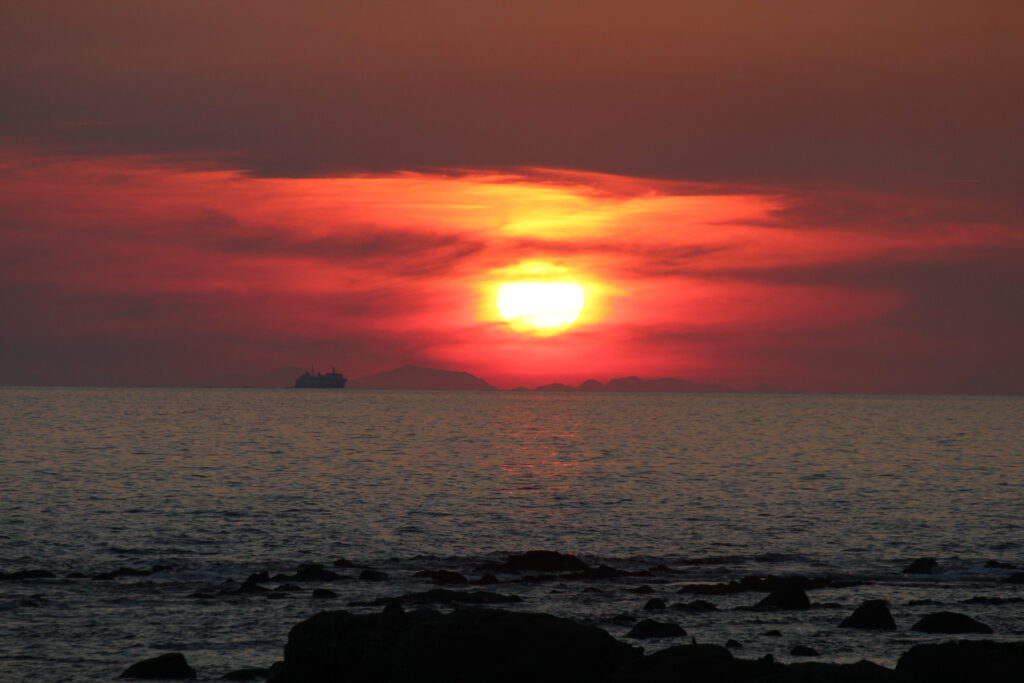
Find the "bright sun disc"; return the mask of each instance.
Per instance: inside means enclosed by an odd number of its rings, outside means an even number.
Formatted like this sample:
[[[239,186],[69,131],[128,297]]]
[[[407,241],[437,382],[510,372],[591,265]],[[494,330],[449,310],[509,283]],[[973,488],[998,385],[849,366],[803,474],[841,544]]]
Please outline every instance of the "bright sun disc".
[[[558,282],[513,282],[500,285],[497,291],[496,305],[500,316],[514,331],[539,336],[551,336],[564,331],[576,322],[583,308],[585,299],[583,287],[576,283]]]

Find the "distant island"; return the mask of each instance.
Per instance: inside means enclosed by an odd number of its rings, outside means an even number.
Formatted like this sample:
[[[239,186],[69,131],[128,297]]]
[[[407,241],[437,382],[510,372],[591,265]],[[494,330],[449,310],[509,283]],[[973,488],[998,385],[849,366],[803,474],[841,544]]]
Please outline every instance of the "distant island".
[[[425,390],[472,390],[497,391],[498,389],[487,381],[468,372],[447,370],[410,365],[350,380],[348,386],[354,389]],[[536,387],[533,391],[592,392],[674,392],[683,393],[736,391],[732,387],[716,384],[695,382],[683,379],[669,377],[653,379],[647,379],[632,376],[608,380],[607,384],[591,378],[576,386],[560,383],[552,383]],[[530,391],[522,386],[512,391]]]
[[[350,380],[348,386],[355,389],[395,389],[418,390],[479,390],[494,391],[498,389],[482,379],[467,372],[446,370],[407,365],[402,367]]]

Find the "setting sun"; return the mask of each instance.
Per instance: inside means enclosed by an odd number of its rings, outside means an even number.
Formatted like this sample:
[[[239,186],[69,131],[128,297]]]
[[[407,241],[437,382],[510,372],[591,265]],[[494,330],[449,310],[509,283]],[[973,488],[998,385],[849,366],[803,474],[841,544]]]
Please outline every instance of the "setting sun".
[[[561,333],[574,324],[579,317],[584,305],[585,299],[583,287],[576,283],[564,282],[512,282],[501,285],[497,292],[496,303],[500,317],[515,331],[536,336],[549,336]]]

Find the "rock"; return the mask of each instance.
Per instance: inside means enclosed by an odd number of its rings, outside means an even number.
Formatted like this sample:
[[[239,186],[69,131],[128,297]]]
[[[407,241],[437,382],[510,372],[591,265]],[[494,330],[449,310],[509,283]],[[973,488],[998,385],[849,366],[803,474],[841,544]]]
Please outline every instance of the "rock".
[[[333,581],[342,578],[340,574],[324,568],[323,566],[317,563],[308,563],[299,565],[297,569],[296,574],[292,576],[290,580],[301,581],[320,581],[320,582]]]
[[[791,585],[775,590],[751,608],[758,611],[795,610],[805,610],[810,608],[810,601],[803,589],[795,585]]]
[[[1007,577],[1002,580],[1003,583],[1016,584],[1024,584],[1024,571],[1019,573],[1015,573]]]
[[[264,668],[245,668],[233,671],[226,674],[221,677],[222,680],[240,680],[244,681],[251,680],[266,680],[270,674],[270,669]]]
[[[660,598],[651,598],[643,605],[643,610],[648,611],[661,611],[666,609],[666,604],[664,600]]]
[[[304,589],[294,584],[282,584],[273,589],[275,593],[276,592],[300,592]]]
[[[932,574],[938,566],[937,561],[933,558],[920,558],[915,560],[902,570],[902,573],[907,574]]]
[[[419,604],[495,604],[516,603],[523,602],[520,596],[502,594],[485,591],[457,591],[446,589],[433,589],[428,591],[408,594],[392,598],[378,598],[365,605],[376,606],[386,605],[393,602]],[[359,603],[353,603],[355,607]]]
[[[975,596],[961,601],[962,604],[975,604],[996,605],[1000,605],[1024,602],[1024,597],[1013,597],[1007,598],[983,596]]]
[[[862,660],[852,664],[836,664],[816,662],[803,662],[790,664],[787,668],[787,676],[776,679],[771,679],[772,683],[922,683],[892,670],[868,661]]]
[[[655,592],[653,588],[645,584],[640,586],[632,588],[626,589],[627,592],[635,593],[640,594],[650,594]]]
[[[261,571],[263,572],[254,573],[247,577],[243,584],[267,583],[271,581],[271,579],[267,571]]]
[[[590,567],[573,555],[541,550],[530,550],[523,554],[507,556],[506,562],[502,564],[493,564],[483,565],[478,569],[508,573],[519,573],[525,571],[550,572],[560,572],[583,571]]]
[[[897,627],[889,609],[888,604],[885,600],[876,599],[865,601],[848,617],[840,623],[840,627],[849,628],[887,630],[895,630]]]
[[[911,600],[906,603],[909,606],[932,606],[941,605],[945,604],[945,603],[931,599],[917,599],[915,600]]]
[[[921,632],[934,633],[960,634],[965,633],[976,633],[989,634],[994,633],[990,627],[964,614],[943,611],[926,615],[912,626],[912,630]]]
[[[776,629],[772,629],[763,633],[764,636],[773,637],[782,637],[782,632]]]
[[[315,588],[312,593],[312,597],[315,599],[329,599],[338,597],[338,594],[334,591],[328,589],[322,588]]]
[[[47,570],[37,569],[33,570],[22,570],[9,573],[0,572],[0,580],[22,580],[46,578],[56,578],[55,574]]]
[[[384,581],[389,578],[388,574],[384,572],[370,569],[365,569],[360,573],[359,578],[360,580],[369,581]]]
[[[676,603],[671,606],[674,609],[694,613],[711,612],[718,611],[717,606],[710,602],[702,600],[695,600],[688,603]]]
[[[989,560],[983,565],[987,568],[1006,569],[1012,570],[1017,568],[1015,565],[995,560]]]
[[[659,564],[648,569],[648,572],[653,573],[663,573],[676,574],[681,573],[680,570],[676,570],[671,568],[664,564]]]
[[[644,619],[637,623],[626,635],[626,637],[639,639],[652,638],[675,637],[683,636],[687,635],[686,630],[676,624],[668,622],[660,622],[648,619]]]
[[[791,649],[789,654],[792,656],[818,656],[821,654],[816,650],[806,646],[801,645],[797,645]]]
[[[187,662],[183,654],[178,652],[161,655],[135,663],[126,669],[118,678],[156,679],[196,679],[196,671]]]
[[[896,672],[909,676],[922,683],[1020,683],[1024,678],[1024,642],[1004,643],[989,641],[952,641],[943,643],[915,645],[898,659]]]
[[[725,646],[726,648],[735,649],[743,648],[743,644],[738,641],[730,638],[726,641]]]
[[[429,578],[433,583],[441,585],[465,585],[469,583],[468,579],[460,573],[452,571],[442,570],[425,570],[414,573],[414,576],[421,578]]]
[[[790,683],[789,679],[773,677],[785,673],[786,667],[776,664],[769,658],[756,661],[734,659],[728,649],[715,645],[695,645],[691,644],[670,647],[630,662],[605,681],[609,683],[677,683],[685,682],[700,683],[745,683],[750,680]]]
[[[472,582],[476,585],[493,585],[499,583],[498,579],[492,574],[485,574],[478,579]]]
[[[285,663],[271,675],[273,683],[325,683],[339,681],[374,681],[392,683],[419,683],[423,681],[445,681],[449,683],[511,683],[524,680],[533,683],[569,683],[600,680],[642,654],[640,649],[618,642],[603,630],[548,615],[475,609],[465,609],[443,615],[429,610],[388,615],[380,614],[356,615],[341,611],[320,613],[292,627],[285,650]]]
[[[354,568],[355,566],[352,562],[343,557],[340,557],[333,562],[333,566],[341,568]]]
[[[76,572],[71,572],[67,574],[65,578],[78,579],[85,578],[89,578],[83,573],[79,572],[75,571]]]

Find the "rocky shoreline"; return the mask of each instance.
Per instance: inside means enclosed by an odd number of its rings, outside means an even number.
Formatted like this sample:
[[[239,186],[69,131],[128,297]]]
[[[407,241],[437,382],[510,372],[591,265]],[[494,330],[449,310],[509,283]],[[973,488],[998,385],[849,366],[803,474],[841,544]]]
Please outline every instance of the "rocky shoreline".
[[[122,677],[143,679],[268,680],[275,683],[444,681],[661,682],[767,683],[892,681],[906,683],[1024,681],[1024,643],[1015,617],[996,629],[979,617],[997,610],[1019,610],[1022,573],[1011,563],[988,561],[982,570],[989,573],[988,592],[952,604],[931,599],[903,602],[895,619],[885,594],[894,586],[852,575],[747,574],[718,581],[696,580],[686,566],[611,566],[552,551],[530,551],[470,565],[388,564],[372,568],[340,557],[330,564],[304,563],[287,572],[260,571],[180,596],[211,611],[262,600],[305,601],[313,611],[318,605],[344,606],[301,619],[289,632],[283,660],[268,666],[250,666],[223,674],[202,666],[193,669],[182,652],[166,652],[123,669]],[[174,567],[158,565],[146,568],[122,567],[91,573],[25,569],[0,575],[7,585],[41,586],[50,581],[144,588],[155,577],[175,575]],[[856,632],[905,644],[883,665],[858,659],[856,649],[823,647],[802,624],[827,617],[829,633]],[[619,613],[602,612],[593,617],[549,613],[555,603],[545,597],[626,609]],[[919,558],[902,567],[900,581],[939,578],[944,570],[933,558]],[[762,624],[760,633],[750,633],[750,623]],[[718,629],[709,629],[707,620],[718,620]]]

